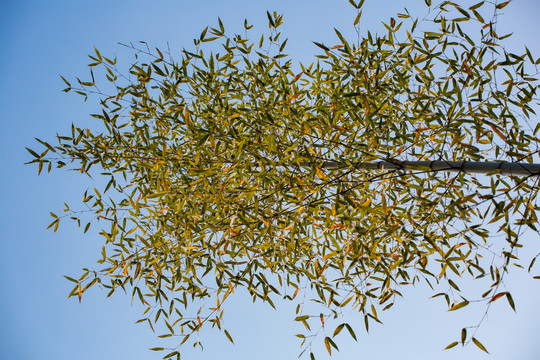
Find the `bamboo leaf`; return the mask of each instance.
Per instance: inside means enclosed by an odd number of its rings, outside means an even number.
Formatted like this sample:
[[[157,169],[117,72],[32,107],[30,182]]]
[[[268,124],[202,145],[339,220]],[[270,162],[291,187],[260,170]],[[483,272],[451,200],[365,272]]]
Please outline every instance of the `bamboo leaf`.
[[[472,340],[475,345],[479,348],[485,352],[489,354],[489,353],[482,343],[475,338],[473,336]]]
[[[229,341],[234,344],[234,342],[231,336],[228,331],[224,329],[224,332]]]
[[[330,341],[330,338],[329,337],[325,337],[324,342],[327,350],[330,356],[332,353]]]
[[[447,311],[454,311],[462,308],[468,305],[469,303],[466,299],[465,301],[455,304]]]
[[[515,313],[516,311],[514,301],[510,293],[508,292],[505,293],[505,294],[508,302],[511,307],[514,311]]]
[[[489,302],[490,302],[490,303],[495,301],[501,297],[507,294],[509,292],[501,292],[496,294],[495,294]]]
[[[333,334],[333,337],[337,336],[341,331],[345,325],[346,324],[341,324],[337,326]]]
[[[502,9],[508,5],[512,0],[504,2],[503,2],[496,5],[497,10],[498,9]]]
[[[359,11],[353,23],[354,26],[358,25],[359,22],[362,15],[362,11]]]

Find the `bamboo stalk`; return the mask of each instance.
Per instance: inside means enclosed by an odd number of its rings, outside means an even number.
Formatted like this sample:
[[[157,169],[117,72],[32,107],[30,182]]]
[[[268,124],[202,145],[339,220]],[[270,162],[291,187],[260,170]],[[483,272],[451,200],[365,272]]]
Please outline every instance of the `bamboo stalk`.
[[[358,169],[375,170],[424,170],[454,172],[461,172],[469,174],[498,174],[510,176],[540,176],[540,164],[535,164],[515,162],[485,162],[463,161],[452,161],[437,160],[433,161],[400,161],[356,162],[352,162],[351,165]],[[322,168],[331,169],[341,169],[349,167],[347,164],[335,161],[326,161],[322,163]],[[308,164],[302,164],[307,166]]]

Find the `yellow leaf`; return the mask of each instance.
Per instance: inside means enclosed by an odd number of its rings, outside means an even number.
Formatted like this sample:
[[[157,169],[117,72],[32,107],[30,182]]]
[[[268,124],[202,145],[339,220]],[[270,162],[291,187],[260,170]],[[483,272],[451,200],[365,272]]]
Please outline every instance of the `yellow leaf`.
[[[156,49],[162,61],[164,58],[164,57],[160,50],[157,48]]]
[[[303,187],[301,188],[306,188],[306,186],[300,177],[297,176],[298,183]]]
[[[189,121],[189,114],[190,116],[188,109],[189,108],[185,108],[184,115],[184,119],[187,124]]]
[[[464,60],[463,64],[463,68],[464,66],[465,71],[469,76],[472,80],[473,76],[473,75],[467,63]]]
[[[329,354],[330,356],[331,354],[331,349],[329,339],[327,336],[324,341],[325,343],[325,345]]]
[[[292,83],[296,82],[303,74],[303,72],[301,72],[293,78]]]
[[[360,205],[362,206],[368,206],[372,203],[372,199],[369,199],[367,200]]]
[[[502,9],[508,5],[512,0],[508,1],[507,1],[496,5],[497,10],[498,9]]]
[[[292,101],[301,96],[302,94],[302,92],[298,92],[300,93],[293,94],[290,98],[289,96],[288,101]]]
[[[318,177],[322,179],[323,180],[325,180],[327,178],[323,171],[317,167],[316,166],[316,170]]]
[[[370,111],[370,107],[368,102],[366,98],[364,98],[365,111],[366,115],[369,115]]]
[[[329,259],[330,258],[335,255],[337,254],[334,252],[330,252],[332,253],[329,253],[323,256],[323,260]]]
[[[141,263],[137,263],[137,265],[134,276],[136,278],[139,273],[139,272],[141,268]]]
[[[454,305],[447,311],[452,311],[457,310],[464,307],[468,305],[470,303],[466,300],[462,302]]]
[[[488,302],[490,303],[495,301],[501,297],[508,293],[509,292],[500,292],[493,296],[493,298]]]
[[[489,125],[494,132],[504,141],[506,141],[506,137],[495,125],[491,124],[489,124]]]
[[[439,275],[439,279],[440,279],[445,275],[447,267],[447,264],[444,264]]]

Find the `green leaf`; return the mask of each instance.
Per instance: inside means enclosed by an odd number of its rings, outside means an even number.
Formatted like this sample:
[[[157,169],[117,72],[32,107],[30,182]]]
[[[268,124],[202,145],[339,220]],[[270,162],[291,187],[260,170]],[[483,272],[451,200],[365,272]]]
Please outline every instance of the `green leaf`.
[[[340,40],[342,44],[346,45],[347,43],[347,42],[343,35],[335,28],[334,29],[334,30],[336,34]]]
[[[333,337],[337,336],[341,331],[345,325],[346,324],[341,324],[337,326],[333,334]]]
[[[269,26],[272,27],[276,27],[274,20],[271,14],[267,10],[267,17],[269,22]]]
[[[345,326],[349,332],[349,333],[354,340],[357,341],[356,335],[355,334],[352,328],[349,324],[345,323]]]
[[[450,279],[448,279],[448,283],[455,289],[458,291],[460,291],[459,287]]]
[[[224,34],[225,32],[224,26],[220,18],[218,16],[218,22],[220,29],[221,34]]]
[[[230,342],[234,344],[234,342],[231,336],[228,331],[224,329],[224,332]]]
[[[511,307],[514,311],[515,312],[516,312],[515,305],[512,297],[510,293],[509,292],[505,292],[507,293],[505,294],[508,302]]]
[[[362,11],[359,11],[353,23],[354,27],[355,26],[359,23],[362,13]]]
[[[62,76],[60,75],[61,78],[68,87],[69,88],[71,88],[71,84]]]
[[[330,51],[330,49],[324,45],[320,43],[314,42],[313,42],[315,45],[319,47],[325,51]]]
[[[78,284],[79,282],[76,280],[68,276],[64,275],[62,276],[64,277],[68,280],[70,281]]]
[[[482,343],[475,338],[473,336],[472,340],[475,345],[479,348],[485,352],[489,354],[489,353]]]
[[[484,5],[485,1],[482,1],[468,8],[471,10],[475,10],[479,8]]]
[[[366,331],[367,332],[369,333],[369,318],[366,314],[364,317],[364,323]]]
[[[144,199],[152,199],[159,198],[165,195],[168,192],[159,192],[155,193],[152,193],[145,196]]]
[[[181,354],[177,351],[174,351],[166,355],[165,356],[164,358],[167,359],[165,358],[169,358],[171,357],[180,355]]]
[[[33,156],[38,159],[40,159],[40,157],[36,152],[31,149],[27,147],[26,146],[26,150]]]

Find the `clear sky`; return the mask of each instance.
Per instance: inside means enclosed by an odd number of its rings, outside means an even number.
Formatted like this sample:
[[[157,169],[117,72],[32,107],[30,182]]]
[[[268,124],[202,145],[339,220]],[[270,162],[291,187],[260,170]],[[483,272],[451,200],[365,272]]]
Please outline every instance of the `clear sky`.
[[[160,354],[147,349],[162,344],[147,327],[135,324],[140,308],[130,305],[131,297],[117,294],[107,300],[106,292],[96,287],[85,295],[81,304],[75,299],[65,300],[72,286],[62,275],[77,275],[82,267],[93,268],[101,248],[101,238],[91,232],[84,236],[73,224],[64,223],[56,234],[44,230],[50,221],[49,212],[61,210],[64,201],[76,205],[91,182],[78,174],[58,171],[38,177],[35,167],[22,165],[31,158],[23,147],[35,147],[34,137],[52,141],[56,133],[68,132],[72,122],[82,127],[91,127],[94,121],[88,114],[98,110],[93,98],[84,103],[77,95],[62,93],[63,85],[60,74],[70,79],[87,76],[88,55],[97,47],[105,57],[117,53],[121,64],[127,65],[132,57],[116,43],[142,40],[160,48],[168,42],[175,48],[189,47],[205,26],[216,24],[218,15],[229,29],[240,31],[245,17],[255,26],[255,34],[266,29],[266,9],[285,14],[285,32],[289,39],[288,49],[295,59],[309,64],[317,50],[312,41],[338,44],[333,30],[334,26],[353,36],[351,25],[354,14],[346,0],[202,1],[114,1],[21,0],[0,2],[0,32],[2,39],[0,62],[0,163],[3,169],[0,181],[0,359],[160,359]],[[461,327],[475,324],[485,308],[472,306],[463,313],[448,313],[443,302],[427,299],[430,294],[423,286],[405,291],[405,298],[381,317],[385,326],[373,326],[370,335],[363,333],[361,321],[357,321],[359,343],[343,339],[335,359],[538,359],[540,355],[540,306],[540,282],[519,270],[506,280],[516,302],[517,313],[513,313],[505,301],[496,301],[477,336],[493,355],[488,356],[473,346],[446,351],[441,349],[457,338]],[[251,305],[250,299],[241,297],[233,301],[225,322],[237,343],[233,346],[218,332],[205,333],[205,352],[186,350],[188,359],[296,359],[300,347],[293,335],[299,330],[293,322],[294,310],[287,307],[275,311],[264,305]],[[515,35],[512,45],[521,51],[526,43],[536,57],[540,56],[540,39],[537,34],[540,3],[536,0],[515,0],[499,20],[499,31],[513,31]],[[424,1],[366,0],[362,24],[365,29],[381,29],[380,21],[387,19],[405,5],[412,9]],[[531,251],[539,248],[539,237],[530,235]],[[324,349],[320,349],[318,358],[327,359]]]

